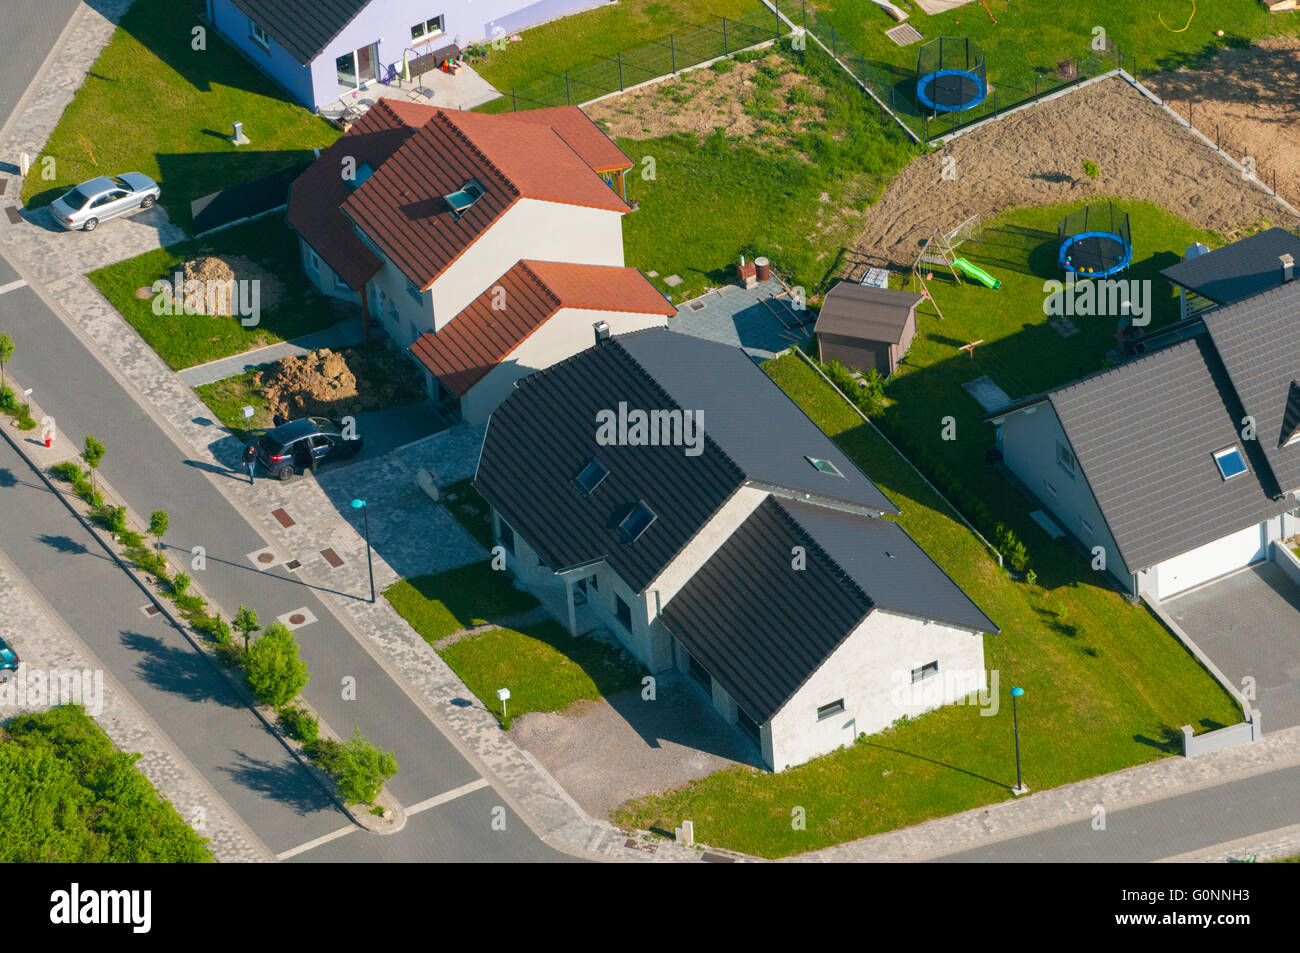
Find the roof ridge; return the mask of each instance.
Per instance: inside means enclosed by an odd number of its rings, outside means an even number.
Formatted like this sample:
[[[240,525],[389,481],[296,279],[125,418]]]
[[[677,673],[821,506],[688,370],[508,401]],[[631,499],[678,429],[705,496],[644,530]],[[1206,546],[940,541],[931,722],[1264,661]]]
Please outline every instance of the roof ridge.
[[[509,271],[519,268],[536,287],[543,293],[557,309],[563,306],[563,300],[559,295],[531,266],[528,260],[521,259],[505,273],[509,275]],[[493,286],[500,285],[501,278]]]
[[[447,110],[440,109],[436,118],[442,120],[452,133],[464,143],[473,154],[508,186],[516,195],[520,196],[524,194],[523,190],[509,175],[487,156],[485,152],[476,144],[467,131],[452,118]]]
[[[879,601],[866,592],[858,582],[849,575],[847,571],[818,541],[813,533],[799,521],[797,517],[784,506],[780,499],[769,493],[763,503],[771,502],[785,519],[794,526],[813,547],[818,552],[828,560],[844,581],[866,599],[872,610],[880,605]]]

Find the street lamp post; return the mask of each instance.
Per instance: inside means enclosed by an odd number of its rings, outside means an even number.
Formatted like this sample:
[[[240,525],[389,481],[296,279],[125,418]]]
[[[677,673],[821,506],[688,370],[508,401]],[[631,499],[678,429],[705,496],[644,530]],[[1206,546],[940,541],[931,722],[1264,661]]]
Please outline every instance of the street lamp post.
[[[370,602],[375,603],[375,591],[370,540],[368,526],[368,517],[366,501],[361,499],[352,499],[351,506],[355,509],[360,509],[363,514],[363,523],[367,549],[367,560],[370,588]]]
[[[1021,761],[1019,745],[1018,722],[1018,714],[1016,704],[1016,699],[1024,695],[1024,690],[1019,687],[1013,687],[1010,692],[1013,705],[1013,727],[1015,742],[1017,773],[1017,784],[1012,793],[1018,796],[1028,793],[1028,789],[1023,783],[1021,771]]]

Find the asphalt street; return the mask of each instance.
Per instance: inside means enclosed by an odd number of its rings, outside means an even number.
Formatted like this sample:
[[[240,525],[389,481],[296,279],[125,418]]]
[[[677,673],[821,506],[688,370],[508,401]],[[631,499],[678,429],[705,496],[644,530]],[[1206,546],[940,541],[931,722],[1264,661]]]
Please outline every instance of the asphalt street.
[[[17,2],[5,1],[2,11],[3,56],[0,56],[0,126],[10,116],[23,92],[35,77],[34,72],[52,47],[72,14],[79,4],[79,0],[21,0]]]

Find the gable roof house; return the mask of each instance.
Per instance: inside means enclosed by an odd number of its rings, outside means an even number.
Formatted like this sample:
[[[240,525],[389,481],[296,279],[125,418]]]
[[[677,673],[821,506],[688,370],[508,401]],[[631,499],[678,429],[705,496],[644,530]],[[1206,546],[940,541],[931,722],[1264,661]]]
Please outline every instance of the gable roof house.
[[[1191,337],[1080,381],[1014,403],[985,417],[994,423],[1004,463],[1084,547],[1105,558],[1104,567],[1131,593],[1161,600],[1271,556],[1271,544],[1300,530],[1296,515],[1300,481],[1300,301],[1300,281],[1263,279],[1259,266],[1240,254],[1220,259],[1242,263],[1239,280],[1220,270],[1206,288],[1228,300],[1235,279],[1256,292],[1225,306],[1203,310],[1197,320],[1204,324]],[[1202,262],[1233,246],[1183,263]]]
[[[434,63],[457,57],[465,46],[501,37],[546,21],[598,5],[596,0],[446,0],[432,5],[427,0],[207,0],[207,19],[235,47],[304,106],[317,111],[352,93],[396,76],[405,56],[429,56]]]
[[[606,627],[653,673],[676,667],[699,682],[723,717],[755,741],[767,765],[778,770],[807,760],[890,724],[985,688],[982,633],[998,629],[890,516],[899,511],[830,439],[738,348],[655,329],[611,338],[520,382],[491,416],[474,484],[492,506],[494,531],[517,578],[551,602],[562,598],[570,632]]]
[[[484,421],[517,380],[593,344],[596,333],[618,334],[665,324],[675,310],[641,273],[623,265],[622,218],[631,208],[615,189],[632,163],[576,106],[494,115],[445,110],[381,99],[293,183],[287,219],[300,237],[305,271],[323,292],[361,303],[398,345],[407,348],[424,372],[429,395],[473,424]]]

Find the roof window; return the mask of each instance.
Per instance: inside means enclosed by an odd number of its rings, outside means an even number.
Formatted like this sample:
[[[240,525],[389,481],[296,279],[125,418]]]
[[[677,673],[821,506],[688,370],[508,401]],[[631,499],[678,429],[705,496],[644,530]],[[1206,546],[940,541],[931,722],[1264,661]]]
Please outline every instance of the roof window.
[[[642,535],[656,519],[656,515],[642,499],[619,525],[619,531],[625,543],[633,543]]]
[[[1235,446],[1218,451],[1212,454],[1224,481],[1246,472],[1247,467],[1240,450]]]
[[[572,481],[575,487],[586,497],[590,496],[609,474],[608,469],[598,460],[593,458]]]

